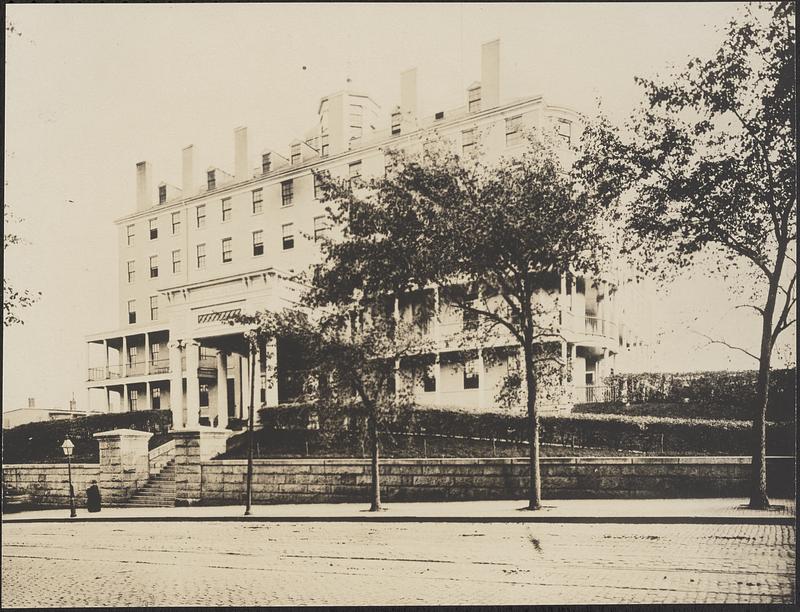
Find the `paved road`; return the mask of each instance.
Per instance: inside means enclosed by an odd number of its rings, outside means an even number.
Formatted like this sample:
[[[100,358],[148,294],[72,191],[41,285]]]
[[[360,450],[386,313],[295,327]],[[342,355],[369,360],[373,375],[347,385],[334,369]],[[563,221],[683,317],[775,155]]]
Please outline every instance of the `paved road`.
[[[795,528],[776,525],[685,525],[441,523],[414,524],[197,522],[193,523],[120,523],[4,524],[2,550],[2,607],[209,605],[500,604],[589,603],[790,603],[794,601]]]

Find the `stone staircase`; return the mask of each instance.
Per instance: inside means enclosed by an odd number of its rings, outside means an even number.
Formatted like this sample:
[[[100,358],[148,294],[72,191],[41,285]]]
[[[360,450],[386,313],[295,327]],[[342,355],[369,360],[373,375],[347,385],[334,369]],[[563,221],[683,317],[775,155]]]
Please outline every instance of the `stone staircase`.
[[[159,474],[151,475],[147,483],[144,487],[132,496],[128,501],[121,505],[125,507],[171,507],[175,505],[176,488],[174,458],[165,464]]]

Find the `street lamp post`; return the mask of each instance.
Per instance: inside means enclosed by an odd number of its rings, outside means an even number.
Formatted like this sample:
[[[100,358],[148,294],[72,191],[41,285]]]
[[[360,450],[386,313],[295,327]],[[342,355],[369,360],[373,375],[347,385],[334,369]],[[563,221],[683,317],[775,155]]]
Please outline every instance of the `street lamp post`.
[[[62,445],[62,449],[67,458],[68,464],[69,493],[70,499],[70,517],[73,518],[77,516],[76,513],[74,497],[74,491],[71,474],[71,457],[74,449],[74,445],[68,437]]]

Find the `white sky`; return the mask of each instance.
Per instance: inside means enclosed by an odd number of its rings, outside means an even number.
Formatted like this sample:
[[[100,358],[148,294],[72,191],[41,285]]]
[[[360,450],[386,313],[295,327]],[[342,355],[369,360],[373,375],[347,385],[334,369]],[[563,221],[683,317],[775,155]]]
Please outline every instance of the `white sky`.
[[[135,163],[146,159],[154,164],[154,180],[180,184],[180,149],[193,142],[198,150],[198,168],[214,164],[232,171],[234,127],[248,125],[251,152],[270,147],[282,151],[314,121],[319,98],[347,86],[367,91],[385,110],[399,101],[399,72],[417,66],[420,111],[425,114],[463,104],[466,86],[480,77],[480,44],[501,38],[501,97],[505,99],[541,93],[551,102],[590,112],[598,95],[611,118],[622,121],[639,97],[633,75],[651,76],[694,55],[710,55],[722,37],[715,29],[734,15],[735,3],[568,4],[460,4],[94,5],[6,5],[5,199],[23,222],[12,228],[29,243],[6,250],[5,274],[12,283],[42,291],[41,302],[24,312],[25,325],[4,330],[3,402],[8,409],[24,406],[27,396],[34,396],[39,407],[65,406],[72,393],[85,406],[86,335],[117,327],[117,241],[113,220],[135,210]],[[660,297],[655,309],[665,327],[701,312],[697,326],[708,333],[728,334],[751,347],[759,334],[754,321],[737,312],[723,317],[701,313],[730,311],[722,283],[697,278],[673,285],[671,292]],[[655,348],[660,370],[750,368],[750,361],[719,347],[695,350],[699,337],[680,333]]]

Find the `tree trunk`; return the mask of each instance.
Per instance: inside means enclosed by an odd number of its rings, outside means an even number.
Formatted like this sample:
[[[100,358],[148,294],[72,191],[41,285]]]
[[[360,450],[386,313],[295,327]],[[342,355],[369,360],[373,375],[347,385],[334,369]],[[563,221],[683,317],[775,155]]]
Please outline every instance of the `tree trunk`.
[[[524,350],[525,357],[527,400],[527,413],[530,424],[529,449],[530,454],[529,475],[530,479],[529,492],[529,510],[541,510],[541,481],[539,461],[539,427],[536,408],[537,388],[537,383],[531,344],[527,341]]]
[[[372,473],[371,492],[371,504],[370,511],[377,511],[381,510],[380,487],[379,452],[379,443],[377,427],[377,416],[373,407],[369,414],[369,436],[371,451],[371,469]]]
[[[772,317],[774,313],[774,298],[771,292],[764,313],[758,375],[757,374],[755,412],[753,422],[753,452],[751,466],[752,470],[749,507],[753,509],[767,509],[770,505],[766,489],[767,485],[766,474],[766,411],[768,399],[770,371],[771,351]]]

